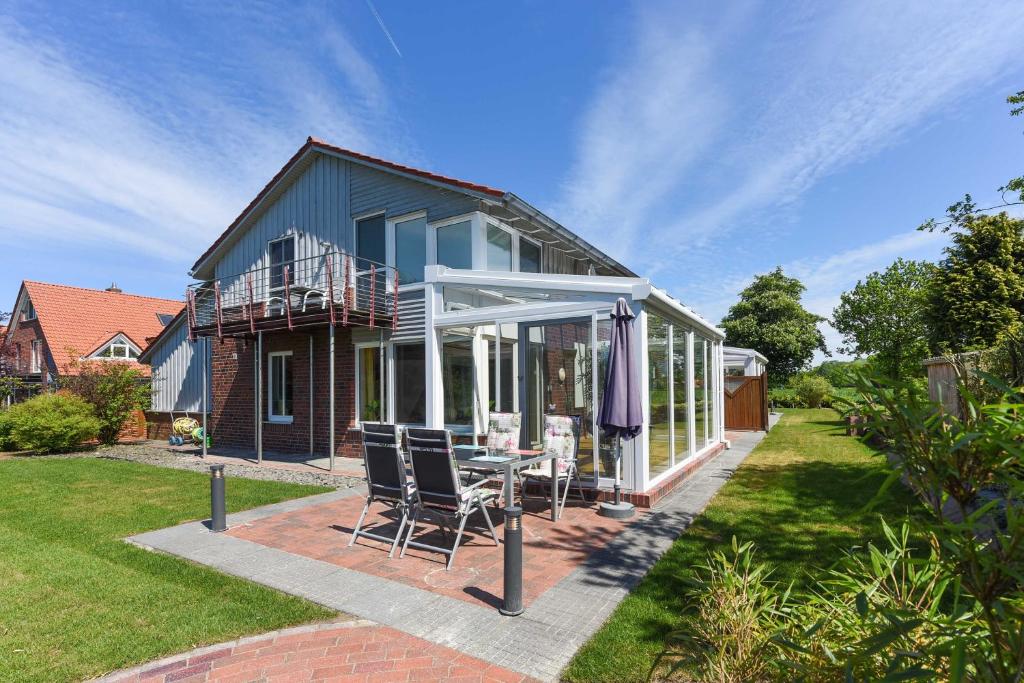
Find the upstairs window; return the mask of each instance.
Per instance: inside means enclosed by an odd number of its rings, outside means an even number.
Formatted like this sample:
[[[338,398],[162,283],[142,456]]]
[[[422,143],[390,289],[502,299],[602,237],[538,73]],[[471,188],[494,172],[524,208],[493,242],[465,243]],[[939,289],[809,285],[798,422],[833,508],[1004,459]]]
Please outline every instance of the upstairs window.
[[[422,282],[426,263],[427,240],[426,242],[427,230],[426,215],[403,220],[399,220],[394,223],[395,265],[399,273],[400,284]]]
[[[385,264],[387,260],[386,224],[384,214],[357,220],[356,225],[356,233],[355,237],[356,251],[356,256],[380,264]],[[359,269],[368,269],[370,264],[357,264]]]
[[[34,320],[38,317],[31,301],[30,300],[26,302],[26,306],[22,316],[22,321]]]
[[[293,234],[283,238],[271,241],[268,246],[268,251],[270,271],[270,287],[273,290],[284,288],[284,267],[289,265],[289,285],[294,282],[295,239]]]
[[[165,327],[176,317],[172,314],[162,313],[158,313],[157,317],[161,325]]]
[[[541,273],[541,246],[520,236],[519,241],[519,272]]]
[[[122,338],[121,337],[94,353],[92,357],[98,359],[130,360],[137,359],[139,354],[138,350],[132,345]]]
[[[42,340],[36,340],[31,341],[30,370],[31,373],[41,373],[42,365]]]
[[[456,269],[473,269],[472,246],[472,221],[467,220],[456,223],[441,226],[436,228],[436,236],[437,264]]]
[[[513,257],[513,235],[493,224],[487,224],[487,271],[512,271]]]

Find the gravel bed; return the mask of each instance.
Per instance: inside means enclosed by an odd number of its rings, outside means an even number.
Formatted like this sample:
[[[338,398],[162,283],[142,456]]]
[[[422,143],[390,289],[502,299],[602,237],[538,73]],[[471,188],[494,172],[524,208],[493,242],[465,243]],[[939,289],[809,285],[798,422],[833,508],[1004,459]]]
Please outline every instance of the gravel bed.
[[[49,457],[94,457],[133,461],[158,466],[208,473],[210,463],[192,455],[145,445],[120,444],[115,446],[99,448],[95,450]],[[323,486],[340,489],[364,485],[363,478],[306,471],[298,471],[229,463],[225,465],[225,476]]]

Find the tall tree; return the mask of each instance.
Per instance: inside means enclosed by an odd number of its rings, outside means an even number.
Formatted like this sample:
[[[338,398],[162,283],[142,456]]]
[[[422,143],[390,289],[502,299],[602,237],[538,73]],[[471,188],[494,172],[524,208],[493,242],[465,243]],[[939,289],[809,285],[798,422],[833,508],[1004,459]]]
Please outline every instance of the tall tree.
[[[891,378],[910,377],[921,373],[921,361],[928,355],[928,330],[925,313],[929,279],[934,267],[928,263],[899,259],[882,272],[873,272],[851,290],[841,295],[840,303],[833,311],[832,326],[843,335],[844,345],[840,352],[861,356],[874,355],[874,364]]]
[[[754,281],[740,293],[740,300],[732,306],[721,324],[727,335],[726,341],[729,345],[756,349],[767,357],[769,362],[768,371],[773,383],[784,381],[791,375],[807,367],[816,349],[828,354],[823,335],[817,325],[825,319],[806,310],[800,302],[805,287],[799,280],[786,276],[780,266],[773,271],[755,276]]]
[[[945,257],[939,264],[929,286],[927,316],[930,329],[930,343],[934,351],[957,352],[988,347],[996,343],[1005,332],[1020,326],[1024,318],[1024,220],[1013,218],[1004,212],[994,215],[978,215],[968,195],[965,199],[949,208],[950,221],[941,229],[951,234],[951,244],[944,249]]]

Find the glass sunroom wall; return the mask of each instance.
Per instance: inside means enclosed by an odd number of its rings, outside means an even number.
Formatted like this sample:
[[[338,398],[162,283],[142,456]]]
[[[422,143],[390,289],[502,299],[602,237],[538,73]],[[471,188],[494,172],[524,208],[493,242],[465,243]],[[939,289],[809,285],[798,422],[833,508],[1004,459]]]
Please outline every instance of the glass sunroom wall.
[[[707,365],[708,369],[707,380],[708,393],[707,402],[707,423],[708,443],[714,443],[719,440],[716,416],[716,407],[720,374],[718,362],[718,353],[719,343],[709,340],[706,344],[708,351],[708,358]]]
[[[694,411],[695,417],[694,424],[696,452],[699,452],[707,446],[707,434],[706,430],[707,416],[706,412],[707,394],[706,378],[707,372],[706,362],[707,352],[705,338],[695,333],[693,350],[694,358],[693,364],[694,372]]]
[[[672,325],[672,371],[673,393],[673,424],[674,462],[679,463],[690,455],[689,450],[689,408],[688,395],[689,373],[687,361],[688,329],[682,325],[677,323]]]
[[[671,417],[672,406],[670,401],[671,367],[669,353],[669,326],[666,320],[655,313],[648,311],[647,316],[648,388],[648,447],[649,477],[652,479],[672,468]]]
[[[444,334],[442,342],[442,367],[444,406],[444,422],[447,428],[455,428],[464,432],[472,432],[475,424],[474,415],[474,405],[477,393],[474,357],[474,338],[472,334],[458,333],[450,331]]]
[[[615,439],[604,434],[597,425],[596,416],[603,399],[604,379],[607,373],[608,361],[610,353],[610,343],[613,323],[609,317],[597,316],[595,331],[596,342],[594,363],[595,367],[594,381],[595,393],[594,410],[595,414],[592,429],[596,437],[598,451],[596,461],[591,467],[596,470],[594,473],[598,479],[614,477],[615,468]],[[584,472],[582,460],[580,468]]]

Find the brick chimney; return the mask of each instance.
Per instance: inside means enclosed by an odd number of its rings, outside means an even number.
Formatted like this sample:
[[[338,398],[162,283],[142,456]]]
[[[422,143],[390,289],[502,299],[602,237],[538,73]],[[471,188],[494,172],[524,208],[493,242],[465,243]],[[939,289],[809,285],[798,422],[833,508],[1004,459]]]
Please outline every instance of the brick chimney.
[[[123,293],[123,290],[119,288],[116,284],[116,282],[112,282],[111,286],[105,289],[106,292],[114,293],[118,294]]]

